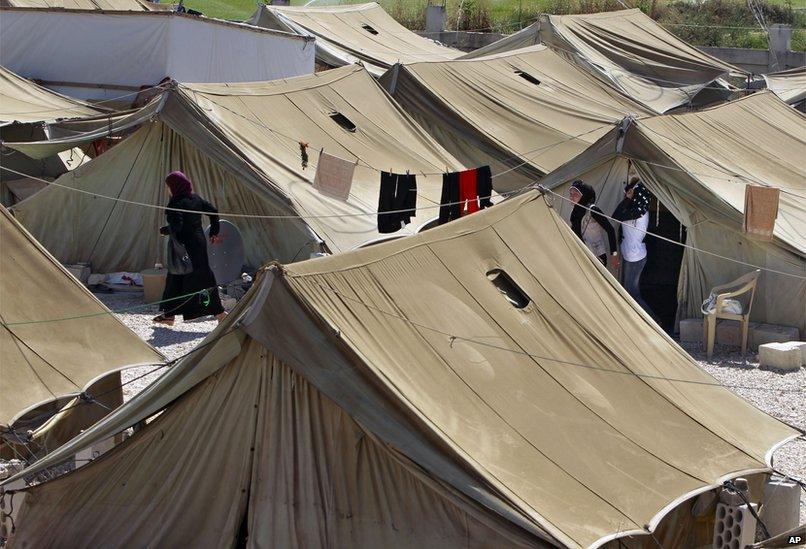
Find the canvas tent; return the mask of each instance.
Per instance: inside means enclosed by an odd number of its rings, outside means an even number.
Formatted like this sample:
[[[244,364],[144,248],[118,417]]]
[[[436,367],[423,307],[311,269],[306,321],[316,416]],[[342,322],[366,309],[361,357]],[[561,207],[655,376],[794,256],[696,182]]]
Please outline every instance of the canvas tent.
[[[469,166],[490,164],[497,175],[494,187],[500,192],[521,188],[556,168],[587,148],[626,115],[645,116],[652,112],[613,88],[596,79],[544,46],[531,47],[472,60],[440,61],[396,65],[379,80],[393,97],[450,152]]]
[[[780,99],[794,106],[800,104],[802,112],[806,103],[806,66],[785,71],[763,75],[766,82],[767,88],[774,92]]]
[[[197,350],[113,414],[25,472],[30,474],[165,408],[164,413],[126,442],[74,473],[27,490],[13,546],[60,545],[75,538],[92,545],[173,545],[230,546],[238,538],[248,547],[299,546],[596,546],[621,536],[643,536],[685,500],[737,476],[769,470],[772,450],[799,432],[769,417],[717,383],[643,313],[537,192],[532,191],[481,212],[412,237],[332,257],[268,268],[225,322]]]
[[[24,123],[56,120],[66,118],[76,118],[90,116],[104,112],[104,109],[94,107],[87,103],[73,99],[44,88],[29,80],[21,77],[0,65],[0,127],[13,123]]]
[[[331,6],[284,7],[261,5],[250,21],[251,25],[297,33],[304,36],[316,37],[316,57],[320,62],[331,67],[336,67],[361,62],[373,75],[378,76],[394,64],[453,59],[462,56],[461,51],[446,47],[436,42],[420,36],[397,22],[376,2],[363,4]]]
[[[723,105],[697,112],[653,117],[631,122],[620,139],[621,127],[603,137],[586,151],[545,178],[541,183],[565,193],[570,182],[580,177],[593,186],[598,195],[597,204],[609,214],[621,197],[621,182],[626,180],[629,159],[645,184],[688,230],[686,244],[711,253],[699,253],[687,248],[684,253],[678,288],[678,319],[699,317],[702,303],[714,286],[729,282],[752,270],[754,265],[784,273],[762,272],[750,320],[797,327],[806,334],[806,170],[803,159],[806,154],[806,117],[781,101],[771,92],[759,92]],[[743,217],[746,185],[762,185],[781,188],[778,214],[772,243],[749,240],[743,233]],[[745,265],[716,257],[713,253],[740,261]],[[563,203],[564,214],[570,214],[570,205]]]
[[[714,81],[734,75],[744,77],[747,73],[741,69],[706,54],[676,37],[638,9],[621,10],[621,11],[574,15],[542,15],[536,23],[509,37],[468,54],[465,58],[474,58],[538,43],[546,44],[657,113],[663,113],[680,106],[690,104],[700,92],[718,92],[713,88],[728,89]]]
[[[2,357],[0,392],[0,432],[7,436],[9,425],[23,430],[38,426],[73,397],[87,390],[108,374],[130,366],[164,362],[162,356],[128,329],[25,230],[6,209],[0,206],[0,319],[0,353]],[[97,405],[87,405],[67,423],[75,426],[77,420],[84,428],[106,414],[108,409]],[[105,381],[102,387],[117,386],[117,400],[106,398],[104,406],[121,404],[120,377],[115,375],[116,382]],[[79,431],[69,429],[58,437],[63,442]],[[58,429],[64,430],[65,422]]]
[[[257,266],[270,259],[293,261],[307,257],[320,239],[332,253],[345,251],[384,237],[410,234],[438,216],[443,170],[464,168],[401,110],[362,67],[350,66],[305,77],[272,82],[239,84],[176,84],[142,111],[142,127],[116,147],[58,180],[57,184],[78,188],[80,193],[54,185],[14,207],[18,217],[56,257],[69,262],[91,262],[95,271],[142,270],[161,260],[163,243],[157,231],[164,222],[164,211],[144,205],[167,205],[164,176],[172,170],[182,169],[191,177],[199,193],[214,203],[222,213],[246,214],[266,217],[229,217],[244,233],[248,264]],[[406,228],[390,235],[378,234],[377,216],[381,171],[417,174],[417,214]],[[312,187],[320,150],[357,163],[348,201],[327,197]],[[51,154],[54,148],[75,146],[81,136],[56,143],[8,144],[32,156]],[[302,169],[299,141],[309,143],[310,166]],[[139,204],[97,198],[85,193],[93,193]]]
[[[0,13],[0,64],[26,77],[41,80],[49,87],[74,97],[99,99],[122,98],[128,106],[142,86],[155,86],[167,76],[185,82],[235,82],[267,80],[311,74],[314,68],[313,40],[306,37],[239,24],[170,12],[118,12],[30,9],[3,9]]]
[[[60,119],[89,116],[104,112],[103,108],[97,108],[83,102],[69,98],[42,87],[31,81],[23,78],[0,65],[0,140],[13,142],[45,139],[46,135],[42,123]],[[0,204],[10,205],[31,195],[42,188],[44,184],[33,179],[20,176],[9,169],[36,177],[52,179],[77,166],[82,156],[79,151],[71,151],[38,160],[34,160],[14,151],[4,149],[2,163],[5,170],[0,170]]]

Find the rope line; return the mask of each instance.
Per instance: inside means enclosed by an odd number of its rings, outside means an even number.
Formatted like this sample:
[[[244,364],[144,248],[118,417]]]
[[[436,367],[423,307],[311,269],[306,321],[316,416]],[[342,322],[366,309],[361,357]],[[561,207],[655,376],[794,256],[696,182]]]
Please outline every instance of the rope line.
[[[229,283],[215,286],[179,296],[150,303],[146,303],[125,308],[115,311],[109,309],[99,312],[73,316],[48,319],[11,322],[0,322],[0,326],[7,327],[22,325],[39,324],[83,319],[112,314],[121,314],[141,309],[148,308],[165,303],[187,298],[188,299],[201,294],[212,291],[219,288],[226,288],[244,283],[241,281],[234,281]]]
[[[725,260],[764,271],[799,279],[806,279],[806,276],[789,273],[749,263],[676,241],[646,230],[645,234],[651,235],[657,238],[688,249],[697,253],[704,253]],[[313,216],[293,215],[270,215],[223,213],[216,214],[222,217],[260,219],[317,219],[340,218],[372,216],[378,215],[379,212],[363,212],[351,214],[337,214]],[[199,213],[194,210],[188,210],[119,199],[67,186],[33,177],[33,179],[52,185],[94,196],[111,200],[117,200],[125,203],[162,210],[189,213]],[[531,187],[536,188],[570,202],[570,199],[534,182],[513,191],[502,193],[498,196],[506,197],[517,194]],[[462,204],[462,201],[415,207],[416,211],[437,209],[446,206]],[[400,213],[412,210],[410,209],[402,209],[379,213],[385,214]],[[602,216],[608,219],[622,224],[624,223],[602,213]],[[0,168],[22,175],[26,174],[1,166]],[[672,169],[678,169],[670,166],[662,166]],[[591,209],[584,206],[580,206],[586,209]]]

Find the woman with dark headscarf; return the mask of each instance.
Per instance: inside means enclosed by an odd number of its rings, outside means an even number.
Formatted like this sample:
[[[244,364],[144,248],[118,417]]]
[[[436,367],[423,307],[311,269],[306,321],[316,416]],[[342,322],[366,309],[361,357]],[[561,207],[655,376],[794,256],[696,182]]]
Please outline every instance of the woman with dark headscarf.
[[[580,180],[576,180],[572,185],[569,191],[570,198],[575,204],[571,214],[571,226],[573,231],[599,259],[606,268],[608,255],[612,257],[614,269],[618,269],[618,253],[616,247],[616,236],[612,225],[602,212],[595,204],[596,194],[593,188]]]
[[[635,301],[648,313],[654,317],[654,313],[640,294],[640,278],[647,261],[647,249],[644,241],[648,229],[650,198],[649,191],[634,176],[624,188],[625,197],[615,210],[612,217],[620,222],[622,262],[622,284]]]
[[[173,325],[175,315],[182,315],[185,321],[214,314],[221,321],[226,314],[221,303],[215,277],[209,266],[206,241],[202,225],[202,212],[210,217],[210,243],[216,245],[219,241],[219,219],[216,208],[203,198],[194,193],[191,181],[180,171],[173,171],[165,179],[171,195],[166,214],[168,225],[160,228],[160,234],[170,237],[168,262],[169,268],[163,300],[160,305],[161,314],[153,319],[157,323]]]

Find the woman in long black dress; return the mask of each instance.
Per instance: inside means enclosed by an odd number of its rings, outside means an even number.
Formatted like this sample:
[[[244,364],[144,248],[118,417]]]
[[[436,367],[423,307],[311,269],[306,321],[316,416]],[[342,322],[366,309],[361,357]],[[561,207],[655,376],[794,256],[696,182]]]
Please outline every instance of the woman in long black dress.
[[[219,219],[216,208],[203,198],[194,193],[191,182],[180,170],[169,174],[165,181],[172,195],[167,207],[179,210],[191,210],[193,212],[168,210],[166,214],[168,225],[160,228],[160,234],[174,238],[185,247],[193,271],[186,274],[171,274],[169,269],[163,299],[160,305],[161,314],[153,319],[157,323],[172,325],[176,315],[181,315],[185,321],[214,314],[221,321],[226,314],[221,303],[215,277],[209,266],[206,240],[202,225],[202,212],[210,217],[210,243],[214,245],[219,242]],[[172,247],[168,246],[171,254]]]

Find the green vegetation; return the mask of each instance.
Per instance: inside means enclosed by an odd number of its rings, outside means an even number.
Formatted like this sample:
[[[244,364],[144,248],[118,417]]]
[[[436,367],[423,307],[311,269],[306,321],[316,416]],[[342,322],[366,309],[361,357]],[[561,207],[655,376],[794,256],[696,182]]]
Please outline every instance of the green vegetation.
[[[638,7],[658,21],[679,37],[695,45],[767,49],[767,38],[744,0],[446,0],[448,18],[447,27],[451,29],[485,31],[508,33],[516,31],[532,23],[540,13],[566,14],[573,13],[590,13],[623,9],[625,5]],[[789,24],[794,27],[792,50],[806,52],[806,0],[757,0],[768,24],[778,23]],[[186,0],[185,5],[213,17],[234,20],[246,20],[256,9],[255,0]],[[428,0],[378,0],[384,9],[405,26],[416,30],[425,28],[425,9]],[[316,0],[315,5],[364,2],[370,0]],[[303,5],[309,0],[292,0],[293,5]]]

